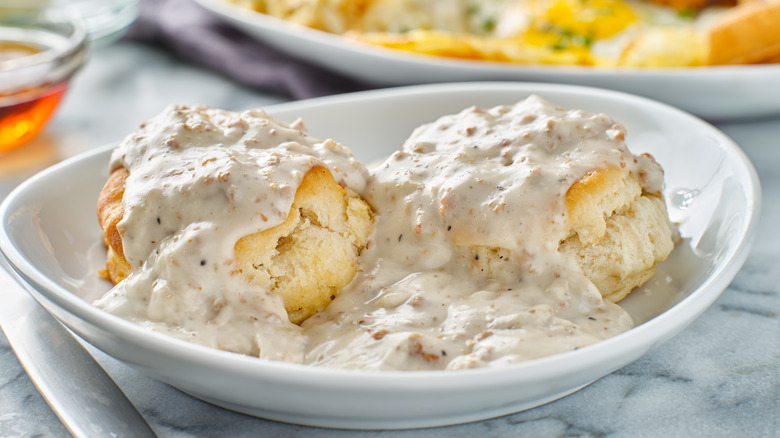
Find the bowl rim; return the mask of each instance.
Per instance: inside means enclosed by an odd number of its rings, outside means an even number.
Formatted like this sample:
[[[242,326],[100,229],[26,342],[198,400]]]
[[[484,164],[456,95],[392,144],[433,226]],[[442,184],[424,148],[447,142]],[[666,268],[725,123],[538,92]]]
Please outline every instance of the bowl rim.
[[[343,48],[351,52],[362,52],[369,49],[367,55],[375,59],[397,58],[407,62],[422,65],[433,63],[440,64],[444,67],[477,68],[488,66],[499,70],[512,71],[517,70],[519,65],[523,70],[532,70],[542,74],[561,71],[578,73],[584,75],[608,75],[613,78],[627,75],[646,76],[707,75],[728,75],[734,72],[747,70],[762,71],[774,75],[780,68],[780,64],[713,65],[686,67],[682,66],[657,68],[622,66],[618,68],[613,67],[533,63],[526,64],[428,55],[412,51],[402,50],[361,42],[360,44],[349,44]],[[340,34],[332,33],[293,22],[245,7],[238,2],[227,0],[192,0],[210,11],[230,20],[247,25],[258,26],[265,30],[277,33],[292,33],[295,37],[308,42],[317,42],[332,47],[342,47],[347,38]]]

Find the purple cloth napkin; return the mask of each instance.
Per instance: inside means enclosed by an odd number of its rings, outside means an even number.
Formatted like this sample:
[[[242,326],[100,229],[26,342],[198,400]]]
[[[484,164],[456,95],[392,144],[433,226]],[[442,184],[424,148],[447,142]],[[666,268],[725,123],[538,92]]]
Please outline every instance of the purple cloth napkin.
[[[181,58],[214,70],[242,84],[285,97],[300,99],[367,89],[366,85],[304,62],[261,43],[231,26],[190,0],[142,0],[140,15],[127,34],[127,39],[165,47]]]

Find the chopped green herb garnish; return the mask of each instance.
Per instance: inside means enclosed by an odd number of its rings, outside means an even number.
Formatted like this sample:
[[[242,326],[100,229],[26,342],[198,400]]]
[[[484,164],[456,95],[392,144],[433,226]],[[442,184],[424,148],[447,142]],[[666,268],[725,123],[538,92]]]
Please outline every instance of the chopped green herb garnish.
[[[496,23],[495,19],[491,17],[489,17],[484,20],[482,25],[484,30],[488,31],[492,31],[495,27]]]
[[[578,46],[586,47],[590,47],[592,45],[593,41],[593,37],[589,35],[588,36],[574,35],[571,39],[572,43]]]
[[[491,31],[495,28],[496,22],[494,18],[490,17],[487,17],[483,22],[482,26],[485,31]]]
[[[594,38],[594,37],[590,35],[583,37],[583,44],[584,46],[589,47],[593,44]]]
[[[551,45],[551,49],[555,51],[560,51],[566,49],[567,45],[562,41],[560,41],[555,44]]]
[[[562,37],[567,37],[571,38],[571,37],[575,36],[574,32],[568,29],[562,28],[556,28],[556,33]]]
[[[678,11],[678,15],[682,18],[687,18],[691,19],[693,18],[697,15],[697,11],[693,8],[689,7]]]

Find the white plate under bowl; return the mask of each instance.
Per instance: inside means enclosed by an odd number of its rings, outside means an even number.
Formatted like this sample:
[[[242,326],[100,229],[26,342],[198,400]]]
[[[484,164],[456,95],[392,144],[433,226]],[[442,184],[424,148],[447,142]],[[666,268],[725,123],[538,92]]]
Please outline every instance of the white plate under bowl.
[[[287,422],[337,428],[402,428],[444,425],[484,419],[523,410],[559,398],[639,358],[649,349],[672,337],[708,308],[732,280],[746,258],[758,218],[760,190],[756,173],[741,149],[720,131],[692,116],[662,104],[617,92],[570,86],[515,83],[469,83],[411,87],[315,99],[269,107],[271,113],[288,122],[303,116],[313,136],[335,138],[352,148],[358,158],[369,161],[392,153],[417,125],[472,105],[511,104],[534,92],[564,107],[609,113],[628,126],[628,143],[634,152],[651,152],[666,170],[666,200],[685,240],[660,267],[655,279],[622,302],[635,319],[637,327],[608,340],[571,352],[496,369],[414,372],[364,372],[327,369],[262,360],[200,346],[155,333],[91,306],[90,301],[110,289],[95,273],[105,263],[100,231],[95,216],[96,198],[106,178],[110,146],[64,161],[21,184],[0,207],[0,249],[30,286],[29,291],[70,329],[98,348],[148,374],[207,401],[245,413]]]
[[[237,5],[227,0],[195,0],[202,6],[261,41],[297,57],[369,84],[384,86],[461,81],[511,80],[565,83],[601,87],[636,94],[665,102],[710,120],[737,119],[780,114],[780,64],[643,69],[639,68],[596,68],[585,66],[561,66],[527,65],[467,60],[430,56],[361,43],[336,35],[290,23]]]

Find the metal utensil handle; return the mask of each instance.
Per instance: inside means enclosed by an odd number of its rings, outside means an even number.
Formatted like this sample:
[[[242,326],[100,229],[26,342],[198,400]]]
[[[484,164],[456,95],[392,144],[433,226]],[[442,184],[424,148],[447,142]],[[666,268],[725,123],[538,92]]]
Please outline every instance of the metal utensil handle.
[[[35,301],[21,286],[22,282],[18,273],[9,266],[0,252],[0,324],[14,352],[33,383],[68,430],[76,437],[115,436],[156,437],[154,432],[135,407],[106,372],[72,334]]]

